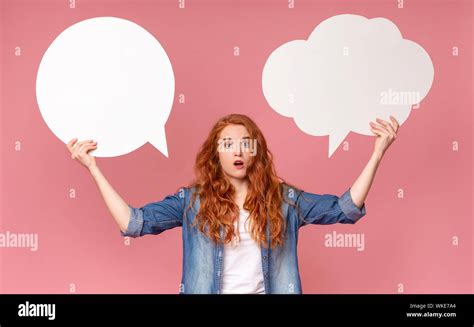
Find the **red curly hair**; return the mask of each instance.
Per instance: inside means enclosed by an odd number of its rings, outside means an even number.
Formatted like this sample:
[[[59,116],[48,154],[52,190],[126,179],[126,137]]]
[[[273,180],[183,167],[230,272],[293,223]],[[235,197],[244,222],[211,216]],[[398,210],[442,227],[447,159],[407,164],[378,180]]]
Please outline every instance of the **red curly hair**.
[[[230,243],[236,234],[233,222],[239,215],[239,208],[234,201],[235,189],[223,172],[220,163],[218,149],[218,142],[221,131],[227,126],[232,124],[245,126],[251,139],[256,140],[257,148],[256,154],[251,157],[247,170],[248,186],[247,195],[243,207],[249,211],[251,236],[259,244],[266,247],[268,241],[271,248],[284,244],[285,228],[285,222],[281,212],[281,205],[284,200],[283,194],[282,183],[290,185],[276,175],[273,162],[273,156],[261,131],[255,123],[247,116],[240,114],[230,114],[217,121],[197,154],[194,168],[196,177],[191,186],[196,188],[189,206],[191,207],[199,194],[200,206],[193,225],[198,225],[198,229],[209,237],[216,243]],[[269,241],[266,236],[266,228],[269,222]],[[224,230],[224,239],[221,239],[220,232],[222,226]]]

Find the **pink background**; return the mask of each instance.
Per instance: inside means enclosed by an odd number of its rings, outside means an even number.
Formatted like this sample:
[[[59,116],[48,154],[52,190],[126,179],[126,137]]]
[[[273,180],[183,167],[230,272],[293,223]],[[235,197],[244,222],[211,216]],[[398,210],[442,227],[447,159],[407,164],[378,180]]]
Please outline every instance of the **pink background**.
[[[186,1],[186,9],[178,9],[178,1],[76,1],[76,9],[68,9],[68,1],[2,1],[1,39],[1,233],[38,233],[38,250],[34,253],[28,248],[0,248],[1,268],[1,293],[69,293],[73,283],[76,293],[178,293],[182,266],[181,228],[177,228],[158,235],[133,239],[126,245],[92,178],[84,168],[72,160],[64,144],[48,129],[37,106],[35,91],[36,73],[43,53],[58,34],[71,25],[85,19],[100,16],[114,16],[134,21],[152,33],[161,43],[172,62],[176,81],[176,99],[166,127],[169,159],[148,144],[127,155],[113,158],[98,158],[97,162],[112,185],[127,202],[136,206],[159,200],[191,181],[196,153],[216,119],[231,112],[250,115],[262,129],[274,154],[279,175],[307,191],[340,195],[352,185],[366,164],[373,150],[374,138],[350,132],[346,139],[351,149],[346,151],[340,146],[331,158],[327,158],[328,137],[313,137],[301,132],[291,119],[281,116],[271,109],[262,93],[261,80],[263,65],[272,51],[290,40],[305,39],[320,22],[334,15],[346,13],[388,18],[398,26],[404,37],[418,43],[429,53],[436,70],[431,91],[400,129],[399,136],[382,161],[366,202],[367,215],[355,225],[311,225],[300,230],[299,259],[304,293],[398,293],[402,283],[404,293],[472,293],[472,202],[472,1],[405,1],[405,9],[397,9],[397,1],[295,1],[295,9],[288,9],[288,1]],[[358,251],[354,248],[329,248],[324,246],[324,234],[333,233],[364,233],[366,250]],[[240,57],[233,56],[233,46],[240,46]],[[178,94],[185,94],[186,104],[178,103]],[[452,46],[459,47],[459,57],[452,56]],[[397,198],[397,189],[404,189],[405,198]],[[69,189],[76,189],[76,198],[69,198]],[[452,245],[452,236],[459,237],[459,246]],[[459,142],[459,151],[451,150],[454,141]],[[21,47],[21,56],[14,56],[16,46]],[[21,151],[14,150],[16,141],[21,142]]]

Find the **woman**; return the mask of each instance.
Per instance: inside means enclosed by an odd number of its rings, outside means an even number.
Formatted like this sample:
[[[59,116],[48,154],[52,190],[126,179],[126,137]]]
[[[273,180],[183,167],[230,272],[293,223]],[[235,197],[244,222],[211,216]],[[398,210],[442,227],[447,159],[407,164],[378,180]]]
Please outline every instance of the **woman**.
[[[97,148],[97,142],[71,140],[67,145],[72,157],[88,168],[96,182],[107,206],[119,227],[122,236],[138,237],[149,234],[159,234],[166,230],[179,226],[183,227],[183,274],[179,292],[183,294],[196,293],[221,294],[229,293],[280,294],[301,294],[302,290],[297,261],[297,244],[299,227],[309,224],[355,223],[366,214],[364,202],[379,164],[385,152],[396,137],[399,125],[395,118],[390,116],[393,124],[377,118],[378,124],[370,122],[371,131],[377,136],[373,154],[357,181],[340,196],[328,194],[319,195],[303,191],[285,182],[275,173],[272,157],[263,134],[254,122],[245,115],[231,114],[217,121],[198,153],[195,165],[196,178],[194,182],[159,201],[137,208],[128,205],[112,187],[100,171],[89,151]]]

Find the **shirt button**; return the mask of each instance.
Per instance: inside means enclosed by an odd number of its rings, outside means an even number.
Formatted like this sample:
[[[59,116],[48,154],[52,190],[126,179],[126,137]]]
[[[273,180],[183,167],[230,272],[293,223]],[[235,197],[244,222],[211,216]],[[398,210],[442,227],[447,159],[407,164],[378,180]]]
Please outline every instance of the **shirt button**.
[[[265,256],[264,254],[263,259],[266,260],[267,258],[266,254]]]

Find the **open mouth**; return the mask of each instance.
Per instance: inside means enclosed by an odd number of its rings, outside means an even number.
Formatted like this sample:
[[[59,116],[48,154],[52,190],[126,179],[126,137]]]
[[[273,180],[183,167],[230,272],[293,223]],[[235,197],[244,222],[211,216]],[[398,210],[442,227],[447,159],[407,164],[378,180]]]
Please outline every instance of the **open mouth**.
[[[242,160],[237,160],[235,161],[234,162],[234,166],[237,168],[242,168],[244,164]]]

